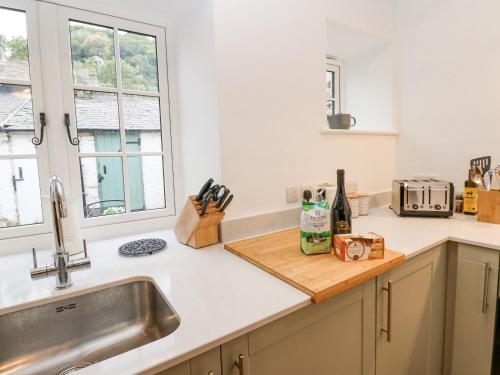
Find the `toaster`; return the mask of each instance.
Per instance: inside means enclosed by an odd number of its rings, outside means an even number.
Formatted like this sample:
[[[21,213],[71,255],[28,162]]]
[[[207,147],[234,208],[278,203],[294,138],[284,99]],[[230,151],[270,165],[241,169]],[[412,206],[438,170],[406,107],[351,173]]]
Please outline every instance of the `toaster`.
[[[454,210],[454,187],[453,183],[439,180],[429,180],[393,180],[392,187],[392,203],[391,207],[394,212],[401,216],[447,217],[452,217]]]

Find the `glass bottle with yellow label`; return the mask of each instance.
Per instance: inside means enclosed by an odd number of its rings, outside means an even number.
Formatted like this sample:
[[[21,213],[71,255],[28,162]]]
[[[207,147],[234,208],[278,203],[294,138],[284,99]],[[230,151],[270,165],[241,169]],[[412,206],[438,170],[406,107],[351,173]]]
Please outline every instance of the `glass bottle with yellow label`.
[[[476,215],[478,211],[478,194],[479,188],[477,183],[472,180],[472,170],[469,170],[469,179],[465,181],[463,199],[463,210],[464,214],[469,215]]]

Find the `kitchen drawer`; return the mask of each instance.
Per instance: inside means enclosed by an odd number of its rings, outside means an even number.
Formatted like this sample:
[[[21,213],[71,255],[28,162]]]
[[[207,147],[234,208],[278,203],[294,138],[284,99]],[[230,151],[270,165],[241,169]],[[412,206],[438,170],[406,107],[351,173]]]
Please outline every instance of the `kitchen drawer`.
[[[458,259],[468,260],[479,263],[485,263],[489,260],[491,267],[499,267],[499,262],[500,256],[498,250],[488,249],[476,246],[465,244],[458,244]]]

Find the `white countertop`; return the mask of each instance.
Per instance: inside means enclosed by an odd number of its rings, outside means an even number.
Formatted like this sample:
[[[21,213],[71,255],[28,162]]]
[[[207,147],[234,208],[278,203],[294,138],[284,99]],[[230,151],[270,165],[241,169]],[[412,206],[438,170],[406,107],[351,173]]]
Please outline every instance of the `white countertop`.
[[[500,225],[478,222],[475,216],[456,214],[451,218],[400,217],[387,207],[381,207],[370,210],[370,215],[353,219],[353,233],[372,231],[384,236],[386,247],[403,253],[409,258],[448,240],[470,244],[500,250]]]
[[[39,304],[41,298],[60,298],[71,293],[137,276],[152,278],[180,318],[181,324],[171,335],[81,370],[80,374],[135,374],[158,366],[169,367],[298,309],[309,304],[311,297],[223,249],[221,244],[198,250],[179,244],[170,230],[160,233],[151,233],[89,244],[89,253],[93,268],[72,273],[73,287],[60,291],[55,290],[55,279],[51,277],[32,281],[29,272],[32,266],[31,253],[0,257],[0,314],[27,306]],[[119,257],[117,250],[118,246],[130,240],[154,236],[167,240],[168,248],[152,256],[133,258]],[[38,260],[39,265],[49,263],[49,252],[42,252]]]
[[[98,242],[89,244],[89,255],[92,260],[92,269],[72,273],[74,286],[66,290],[56,291],[54,277],[32,281],[28,273],[32,266],[31,253],[0,257],[0,314],[40,303],[42,298],[50,301],[91,288],[133,277],[145,277],[152,278],[179,316],[181,323],[177,330],[167,337],[101,362],[81,371],[80,374],[133,374],[151,369],[160,370],[174,365],[309,304],[311,297],[223,249],[221,244],[197,250],[179,244],[171,231],[151,233]],[[353,219],[353,232],[373,231],[385,236],[386,247],[405,253],[406,257],[411,257],[447,240],[462,242],[496,249],[500,249],[500,226],[477,222],[475,218],[458,215],[451,219],[417,218],[400,218],[386,207],[370,210],[370,216]],[[126,258],[118,256],[117,247],[130,240],[152,236],[163,238],[168,241],[168,249],[151,256],[139,258]],[[42,252],[39,257],[39,264],[49,263],[49,252]]]

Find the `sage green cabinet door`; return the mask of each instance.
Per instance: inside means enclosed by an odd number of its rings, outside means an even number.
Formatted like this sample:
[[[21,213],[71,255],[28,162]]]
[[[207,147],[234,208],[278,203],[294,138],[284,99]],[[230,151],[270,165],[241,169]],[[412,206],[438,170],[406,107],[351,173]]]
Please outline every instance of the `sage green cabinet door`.
[[[446,299],[446,243],[408,260],[402,265],[377,278],[377,327],[376,350],[376,375],[437,375],[442,373],[445,307]],[[391,304],[389,305],[389,293],[386,289],[391,282]]]
[[[221,360],[220,347],[216,347],[190,360],[191,375],[222,375],[221,366]]]
[[[267,325],[248,334],[249,366],[250,373],[254,375],[311,375],[373,375],[375,366],[374,358],[375,306],[375,284],[373,280],[317,305],[312,305]]]
[[[190,368],[189,361],[187,361],[168,369],[156,374],[157,375],[190,375]]]
[[[498,251],[479,248],[468,245],[458,244],[458,251],[455,305],[451,374],[456,375],[487,375],[491,374],[493,344],[494,340],[497,292],[498,274]]]
[[[243,335],[221,346],[221,358],[222,374],[225,375],[241,375],[239,374],[249,375],[248,341],[248,335]]]

